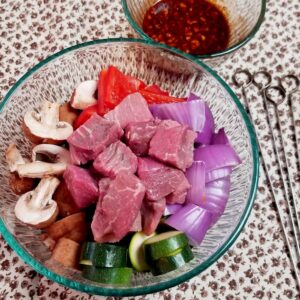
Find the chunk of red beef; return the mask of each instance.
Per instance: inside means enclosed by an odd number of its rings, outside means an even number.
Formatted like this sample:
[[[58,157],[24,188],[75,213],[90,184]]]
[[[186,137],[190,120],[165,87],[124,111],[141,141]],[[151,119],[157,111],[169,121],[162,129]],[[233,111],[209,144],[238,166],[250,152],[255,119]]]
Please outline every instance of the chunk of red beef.
[[[73,165],[69,165],[65,171],[63,176],[67,186],[76,204],[80,208],[84,208],[89,206],[92,204],[97,202],[98,196],[98,186],[97,181],[93,178],[88,170]]]
[[[96,209],[91,226],[95,242],[106,243],[112,243],[120,241],[130,230],[139,213],[145,193],[145,188],[141,181],[134,175],[122,172],[117,174],[116,178],[111,181],[107,192],[102,201],[98,201]]]
[[[101,178],[98,183],[99,194],[98,201],[98,202],[103,200],[103,199],[107,192],[110,184],[111,183],[111,179],[109,178]]]
[[[141,210],[142,216],[142,224],[143,232],[147,235],[149,235],[153,233],[156,229],[159,223],[165,209],[166,203],[166,199],[164,198],[161,199],[156,201],[148,200],[150,199],[145,198],[143,202]]]
[[[93,164],[94,169],[103,175],[107,177],[114,178],[119,172],[124,171],[132,174],[136,172],[137,168],[137,159],[136,155],[132,152],[130,148],[120,141],[118,141],[108,146],[105,150],[98,155]]]
[[[163,164],[151,158],[138,158],[138,176],[142,181],[146,188],[146,194],[148,199],[153,201],[162,199],[169,195],[180,192],[186,191],[191,187],[187,180],[183,172],[177,169]],[[182,197],[180,197],[179,202],[173,202],[174,203],[183,203]],[[175,201],[175,197],[173,197]]]
[[[152,120],[153,118],[146,101],[140,93],[133,93],[124,98],[121,103],[117,105],[114,109],[105,114],[104,117],[109,120],[117,122],[121,126],[119,127],[125,128],[129,124],[135,122],[146,122]]]
[[[194,142],[196,138],[196,133],[191,130],[186,126],[180,124],[175,121],[166,120],[161,122],[158,127],[155,133],[150,142],[149,155],[161,161],[172,165],[184,171],[193,164],[193,158]]]
[[[70,147],[71,159],[74,164],[84,164],[91,160],[95,159],[99,153],[103,151],[107,146],[116,141],[122,136],[123,132],[117,123],[105,119],[94,113],[87,121],[76,130],[73,133],[67,140]]]
[[[135,154],[140,155],[145,155],[148,153],[150,141],[155,133],[155,132],[160,121],[160,120],[156,119],[158,120],[152,120],[147,122],[143,122],[131,123],[125,128],[125,137],[127,145],[128,145]]]
[[[132,232],[142,231],[142,219],[141,212],[139,212],[131,227],[129,231]]]

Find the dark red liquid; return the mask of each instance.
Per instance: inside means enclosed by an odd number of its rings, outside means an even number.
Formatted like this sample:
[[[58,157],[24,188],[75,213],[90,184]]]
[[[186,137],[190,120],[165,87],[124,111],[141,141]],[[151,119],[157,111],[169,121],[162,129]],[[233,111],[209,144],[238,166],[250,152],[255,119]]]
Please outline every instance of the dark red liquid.
[[[226,49],[228,45],[230,32],[228,23],[225,16],[219,8],[213,4],[205,0],[161,0],[149,9],[146,13],[143,22],[143,31],[155,41],[166,44],[170,46],[178,48],[188,53],[196,55],[208,54],[224,50]]]

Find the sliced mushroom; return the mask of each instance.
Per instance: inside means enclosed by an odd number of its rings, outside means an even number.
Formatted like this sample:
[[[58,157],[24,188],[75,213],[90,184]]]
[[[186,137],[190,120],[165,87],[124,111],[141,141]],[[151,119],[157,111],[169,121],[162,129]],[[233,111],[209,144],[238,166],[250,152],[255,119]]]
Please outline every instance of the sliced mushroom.
[[[17,171],[20,177],[38,178],[42,178],[46,176],[60,175],[64,172],[67,167],[67,163],[53,163],[37,161],[20,165],[17,166]]]
[[[62,121],[66,122],[72,125],[78,116],[79,115],[79,111],[71,107],[70,103],[65,103],[61,105],[60,104],[59,113],[59,120]]]
[[[37,113],[33,111],[27,111],[24,118],[24,122],[23,127],[24,133],[32,142],[37,143],[43,142],[46,143],[58,143],[67,139],[71,135],[73,131],[73,127],[68,123],[59,121],[59,104],[50,102],[45,100],[42,104],[42,107],[40,113]]]
[[[88,107],[89,106],[96,104],[97,100],[95,97],[96,92],[97,88],[97,81],[91,80],[87,81],[85,81],[79,84],[74,91],[71,97],[70,102],[70,103],[73,108],[82,110]]]
[[[52,198],[54,192],[60,182],[57,178],[53,177],[42,178],[35,190],[26,193],[21,196],[18,200],[15,207],[15,214],[18,219],[22,222],[40,229],[45,228],[52,224],[55,221],[58,214],[58,209],[57,204]]]
[[[30,178],[20,178],[17,172],[12,172],[9,177],[9,185],[11,189],[15,194],[20,195],[21,195],[35,188],[36,182],[34,179]]]
[[[46,157],[48,162],[58,163],[58,162],[67,164],[71,162],[70,155],[69,151],[66,149],[62,147],[56,145],[48,144],[41,144],[36,146],[35,146],[32,151],[32,160],[33,162],[39,160],[39,156]]]
[[[11,144],[6,151],[6,160],[9,166],[9,168],[11,172],[15,172],[17,170],[17,166],[26,163],[26,161],[22,156],[19,150],[17,149],[16,144]]]

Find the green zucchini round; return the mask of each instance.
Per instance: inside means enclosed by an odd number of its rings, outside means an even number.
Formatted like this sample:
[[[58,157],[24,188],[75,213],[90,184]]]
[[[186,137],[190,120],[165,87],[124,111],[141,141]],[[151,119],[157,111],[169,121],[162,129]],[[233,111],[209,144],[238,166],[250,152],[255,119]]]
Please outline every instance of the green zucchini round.
[[[169,231],[156,235],[151,238],[147,239],[144,243],[145,255],[148,262],[151,263],[151,261],[159,259],[159,258],[167,256],[175,251],[188,245],[188,239],[184,233],[179,231]]]
[[[181,267],[194,258],[194,256],[189,245],[186,245],[183,249],[179,249],[172,253],[168,256],[164,257],[162,257],[159,259],[152,262],[151,267],[151,271],[154,276],[159,275],[167,273]]]
[[[127,266],[128,256],[128,249],[125,247],[116,245],[108,244],[103,244],[91,242],[88,242],[83,245],[80,260],[80,265],[92,265],[96,267],[113,267],[118,268]]]
[[[127,267],[123,268],[97,268],[93,266],[83,266],[82,275],[85,278],[89,280],[97,282],[106,284],[121,285],[127,285],[130,283],[132,274],[132,269]]]

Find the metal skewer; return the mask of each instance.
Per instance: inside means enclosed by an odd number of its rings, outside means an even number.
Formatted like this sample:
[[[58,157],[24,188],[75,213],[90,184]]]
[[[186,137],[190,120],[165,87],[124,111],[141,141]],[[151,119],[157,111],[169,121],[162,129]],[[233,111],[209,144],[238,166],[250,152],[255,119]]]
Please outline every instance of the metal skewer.
[[[294,104],[293,97],[299,89],[300,83],[299,78],[293,75],[288,75],[281,78],[280,77],[279,85],[283,90],[284,88],[287,97],[286,98],[288,102],[289,107],[290,107],[292,112],[291,117],[292,115],[292,121],[294,128],[294,133],[296,141],[296,145],[298,162],[298,168],[300,171],[300,143],[297,142],[300,141],[300,137],[298,132],[297,129],[296,119],[295,114],[293,108]],[[290,88],[288,81],[293,82],[293,86]],[[299,94],[299,98],[295,100],[300,100],[300,93]],[[299,108],[300,106],[300,101],[299,102]]]
[[[283,163],[287,166],[287,170],[288,184],[284,181],[284,186],[285,192],[286,194],[287,184],[291,192],[291,197],[293,205],[295,210],[296,220],[297,225],[299,231],[300,222],[298,214],[296,210],[297,205],[296,200],[296,196],[294,188],[292,183],[292,179],[291,168],[289,168],[288,163],[286,150],[284,146],[282,126],[280,120],[278,106],[284,102],[286,98],[286,94],[284,88],[280,86],[270,86],[264,89],[265,99],[273,104],[275,108],[275,111],[278,125],[280,134],[280,141],[283,147],[283,159],[284,159]],[[280,171],[283,175],[283,172],[281,164],[281,160],[279,160],[279,163]],[[278,92],[278,98],[273,98],[274,92]],[[269,115],[268,107],[267,109],[267,117],[269,118],[268,113]],[[279,158],[278,152],[276,149],[276,154]],[[298,249],[299,247],[299,240],[298,243]],[[274,137],[273,133],[272,134]],[[300,254],[300,249],[299,252]]]
[[[260,153],[262,157],[262,165],[271,190],[272,197],[273,197],[278,214],[279,215],[279,219],[283,232],[286,243],[290,256],[293,268],[295,272],[298,287],[300,287],[300,276],[298,271],[297,262],[294,257],[291,244],[288,238],[288,233],[285,225],[284,224],[284,217],[280,208],[279,200],[277,199],[275,191],[273,187],[271,179],[269,173],[267,169],[266,164],[267,159],[261,149],[261,144],[258,142]],[[242,90],[242,94],[245,102],[245,106],[246,110],[249,115],[252,124],[254,124],[252,115],[250,110],[249,103],[246,93],[246,88],[252,84],[254,78],[248,70],[243,70],[235,72],[233,76],[233,81],[236,86]],[[299,248],[297,232],[294,230],[296,240],[297,248],[297,254],[299,258]],[[241,81],[238,77],[240,75],[244,75],[246,81]],[[293,230],[295,226],[293,220],[292,215],[290,217],[292,222]],[[268,122],[271,128],[272,128],[271,124]],[[268,86],[271,82],[271,79],[268,84]],[[290,205],[288,203],[289,209],[290,209]],[[256,81],[256,85],[258,84]],[[273,139],[274,137],[272,133]],[[287,202],[289,203],[288,199]],[[273,147],[275,143],[274,142]]]
[[[260,89],[263,97],[263,103],[271,133],[272,139],[273,149],[275,150],[275,154],[277,163],[280,173],[283,184],[284,194],[287,201],[288,208],[291,216],[292,225],[296,242],[297,253],[300,258],[300,244],[298,234],[300,223],[298,215],[296,211],[296,203],[294,190],[291,183],[291,178],[290,169],[287,164],[287,157],[283,141],[282,134],[282,129],[279,116],[278,109],[278,105],[282,104],[285,100],[285,90],[280,86],[270,86],[272,78],[270,74],[264,71],[260,71],[253,75],[253,84]],[[280,142],[282,143],[284,155],[284,162],[287,167],[288,173],[288,185],[284,178],[284,172],[282,162],[279,154],[279,150],[276,144],[275,135],[271,120],[269,108],[267,102],[271,102],[275,107],[277,122],[279,124],[280,138]],[[294,212],[289,200],[290,199],[288,189],[289,187],[291,192],[291,197],[294,208]],[[272,98],[272,92],[278,92],[279,98]],[[259,81],[259,76],[264,77],[266,81]],[[296,215],[296,223],[292,216]]]

